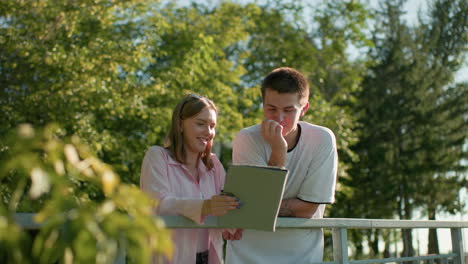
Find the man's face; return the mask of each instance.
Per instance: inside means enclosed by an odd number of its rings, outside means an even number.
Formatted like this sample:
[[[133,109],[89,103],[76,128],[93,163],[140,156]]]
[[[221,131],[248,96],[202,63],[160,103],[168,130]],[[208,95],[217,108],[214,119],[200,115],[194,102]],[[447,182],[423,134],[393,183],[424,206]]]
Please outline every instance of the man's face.
[[[301,104],[299,97],[297,93],[279,93],[276,91],[269,89],[265,90],[263,105],[265,119],[272,120],[277,122],[283,126],[283,137],[285,137],[295,130],[297,128],[297,124],[300,118],[304,115],[308,108],[308,102],[304,102]]]

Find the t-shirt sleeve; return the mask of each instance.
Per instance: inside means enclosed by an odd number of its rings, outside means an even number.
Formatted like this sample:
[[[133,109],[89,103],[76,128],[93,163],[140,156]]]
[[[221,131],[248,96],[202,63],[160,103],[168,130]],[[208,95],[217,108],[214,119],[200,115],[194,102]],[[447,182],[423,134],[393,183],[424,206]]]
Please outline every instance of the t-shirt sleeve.
[[[244,165],[265,166],[269,165],[266,159],[261,147],[261,144],[257,141],[254,138],[247,130],[241,130],[236,136],[233,142],[233,157],[232,157],[234,165]]]
[[[334,202],[334,196],[336,183],[338,156],[337,157],[336,141],[332,132],[330,131],[326,135],[325,133],[321,140],[321,145],[317,154],[317,158],[312,159],[308,169],[307,175],[302,185],[298,195],[300,199],[311,202],[325,204]]]
[[[142,165],[140,181],[140,187],[142,190],[153,198],[159,200],[159,203],[156,212],[162,215],[182,215],[192,220],[197,223],[201,223],[203,219],[202,219],[201,215],[203,200],[190,198],[178,197],[174,196],[171,192],[169,177],[167,167],[168,158],[161,147],[151,147],[146,153]]]

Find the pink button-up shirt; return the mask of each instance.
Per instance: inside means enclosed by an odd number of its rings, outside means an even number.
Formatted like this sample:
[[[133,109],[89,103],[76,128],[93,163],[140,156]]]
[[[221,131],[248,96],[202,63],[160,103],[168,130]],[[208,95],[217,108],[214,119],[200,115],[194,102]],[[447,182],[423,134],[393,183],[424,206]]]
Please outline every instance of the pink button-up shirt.
[[[140,185],[141,189],[152,197],[159,200],[159,206],[154,211],[161,215],[182,215],[192,220],[197,223],[201,223],[203,219],[201,215],[203,200],[211,198],[214,195],[219,194],[224,184],[225,178],[225,172],[222,165],[215,155],[211,154],[214,166],[211,170],[207,169],[203,162],[199,162],[198,170],[200,179],[199,182],[191,175],[185,165],[178,162],[172,158],[167,150],[158,146],[153,146],[146,153],[143,162],[141,172]],[[199,229],[175,229],[173,232],[173,239],[175,250],[172,263],[195,263],[198,245],[199,233]],[[222,243],[221,230],[209,229],[209,263],[221,263],[222,259]]]

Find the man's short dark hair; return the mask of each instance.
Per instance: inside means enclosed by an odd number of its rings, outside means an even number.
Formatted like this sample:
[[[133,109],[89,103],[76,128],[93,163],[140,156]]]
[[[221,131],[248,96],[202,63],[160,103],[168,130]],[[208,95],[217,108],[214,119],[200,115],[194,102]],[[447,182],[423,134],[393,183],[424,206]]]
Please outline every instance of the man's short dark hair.
[[[282,67],[273,70],[265,77],[263,81],[261,86],[262,96],[264,99],[266,89],[270,89],[278,92],[279,93],[297,93],[301,101],[304,97],[308,102],[309,92],[309,85],[307,80],[303,74],[296,70],[292,68],[286,67]]]

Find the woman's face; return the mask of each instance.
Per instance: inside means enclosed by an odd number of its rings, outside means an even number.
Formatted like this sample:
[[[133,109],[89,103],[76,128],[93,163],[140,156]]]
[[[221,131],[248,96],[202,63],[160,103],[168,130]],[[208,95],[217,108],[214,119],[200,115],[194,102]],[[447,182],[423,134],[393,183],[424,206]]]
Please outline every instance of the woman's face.
[[[215,131],[216,121],[217,116],[215,110],[205,107],[201,112],[194,116],[183,120],[181,125],[182,129],[184,144],[186,147],[186,151],[198,154],[205,151],[206,147],[211,143],[215,135]]]

